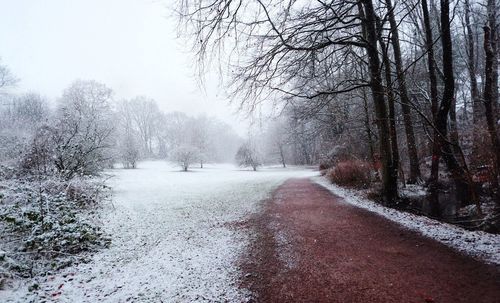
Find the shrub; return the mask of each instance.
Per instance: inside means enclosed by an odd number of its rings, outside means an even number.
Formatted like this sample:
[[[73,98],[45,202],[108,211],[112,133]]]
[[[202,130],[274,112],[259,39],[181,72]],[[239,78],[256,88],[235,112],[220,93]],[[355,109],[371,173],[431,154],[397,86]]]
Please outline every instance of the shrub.
[[[80,262],[86,259],[84,252],[92,252],[109,245],[111,239],[102,231],[97,208],[110,198],[111,192],[102,179],[81,177],[68,180],[55,177],[46,177],[37,181],[27,176],[20,178],[0,181],[0,239],[4,244],[0,249],[0,278],[0,282],[15,276],[28,278],[38,275],[45,275],[76,262]]]
[[[181,145],[173,151],[172,158],[172,160],[178,162],[180,166],[181,166],[183,171],[188,171],[189,166],[198,158],[198,152],[195,147],[194,147],[190,145]]]
[[[235,157],[236,161],[240,167],[252,167],[255,172],[259,166],[261,166],[260,158],[260,154],[257,150],[251,143],[247,142],[242,145],[238,150]]]
[[[325,174],[322,172],[325,171],[333,167],[333,162],[331,161],[321,161],[319,165],[319,170],[323,173],[321,174]]]
[[[358,160],[350,160],[337,163],[337,165],[329,170],[328,169],[327,176],[331,182],[339,185],[344,186],[360,188],[365,188],[369,186],[371,181],[371,171],[370,166],[367,162]]]

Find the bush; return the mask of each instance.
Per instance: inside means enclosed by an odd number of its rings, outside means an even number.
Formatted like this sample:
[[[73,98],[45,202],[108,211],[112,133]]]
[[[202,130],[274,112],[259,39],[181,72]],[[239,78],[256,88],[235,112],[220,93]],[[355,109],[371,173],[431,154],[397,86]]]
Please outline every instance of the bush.
[[[333,162],[331,161],[322,161],[321,163],[320,161],[319,167],[320,173],[321,171],[324,176],[323,170],[324,171],[325,171],[333,167]]]
[[[358,160],[349,160],[340,162],[334,167],[328,170],[327,176],[331,182],[341,186],[355,187],[358,188],[365,188],[369,186],[371,182],[371,170],[370,166],[367,162]]]
[[[108,187],[104,184],[102,179],[81,177],[70,180],[62,179],[54,176],[38,179],[28,176],[24,177],[0,181],[0,241],[3,245],[0,250],[0,281],[15,277],[29,278],[38,275],[45,275],[76,262],[84,261],[86,257],[82,252],[91,252],[107,246],[111,242],[102,230],[96,208],[109,198],[111,193]]]
[[[258,167],[262,165],[260,160],[261,156],[260,155],[256,148],[249,142],[242,144],[238,150],[236,154],[235,159],[239,166],[244,167],[252,167],[254,171],[256,171]]]

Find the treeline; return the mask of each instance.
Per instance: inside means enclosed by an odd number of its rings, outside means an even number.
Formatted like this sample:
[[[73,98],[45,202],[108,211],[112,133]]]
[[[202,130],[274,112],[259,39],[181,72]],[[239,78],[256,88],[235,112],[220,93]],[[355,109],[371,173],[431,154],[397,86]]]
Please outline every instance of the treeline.
[[[189,164],[197,162],[202,169],[205,162],[233,162],[236,151],[242,140],[229,125],[216,119],[205,116],[192,117],[180,112],[165,113],[159,110],[157,103],[153,100],[145,97],[138,97],[123,101],[118,104],[117,112],[119,124],[118,141],[120,154],[124,167],[135,167],[135,162],[140,158],[145,159],[150,158],[171,160],[181,162],[185,161],[184,157],[187,153]]]
[[[500,162],[500,148],[498,136],[498,0],[423,0],[395,1],[391,0],[269,1],[231,1],[185,0],[181,2],[180,17],[186,27],[182,29],[192,39],[201,62],[216,54],[226,63],[235,101],[248,111],[254,111],[263,102],[271,103],[288,121],[281,128],[298,130],[306,138],[309,161],[335,164],[341,157],[367,161],[374,170],[379,170],[381,200],[390,206],[398,201],[398,184],[423,182],[434,197],[439,197],[439,191],[452,188],[464,204],[475,203],[477,212],[481,214],[481,197],[490,197],[500,203],[498,197]]]
[[[0,111],[0,134],[2,163],[19,163],[23,169],[44,172],[54,171],[68,178],[78,175],[91,175],[99,173],[102,169],[112,167],[116,163],[122,163],[124,168],[135,168],[139,159],[156,159],[177,160],[176,156],[181,149],[192,151],[193,157],[192,162],[198,162],[202,167],[204,162],[232,162],[237,149],[242,140],[228,125],[218,120],[204,116],[192,117],[180,112],[165,113],[161,111],[155,101],[146,97],[137,97],[130,100],[114,101],[112,90],[105,85],[94,81],[74,81],[63,93],[53,109],[47,100],[34,93],[19,95],[3,95]]]

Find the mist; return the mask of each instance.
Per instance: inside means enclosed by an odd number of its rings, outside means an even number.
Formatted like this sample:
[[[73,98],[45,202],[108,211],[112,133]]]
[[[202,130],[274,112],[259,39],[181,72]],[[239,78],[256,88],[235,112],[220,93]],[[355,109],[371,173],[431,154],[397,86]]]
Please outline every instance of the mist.
[[[0,11],[0,302],[14,302],[495,302],[500,298],[500,111],[499,86],[500,12],[498,0],[356,0],[46,0],[3,0]]]

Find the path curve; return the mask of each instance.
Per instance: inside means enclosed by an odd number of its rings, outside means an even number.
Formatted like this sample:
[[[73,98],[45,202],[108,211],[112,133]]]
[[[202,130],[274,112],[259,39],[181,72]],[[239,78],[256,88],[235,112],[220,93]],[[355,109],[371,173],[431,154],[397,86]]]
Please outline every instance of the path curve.
[[[240,263],[243,276],[242,287],[252,290],[255,295],[254,301],[261,302],[487,302],[500,302],[500,268],[486,265],[461,254],[431,239],[425,238],[377,215],[342,202],[341,198],[333,195],[329,191],[307,179],[291,179],[278,188],[264,207],[263,212],[251,219],[247,224],[255,233],[253,244]]]

